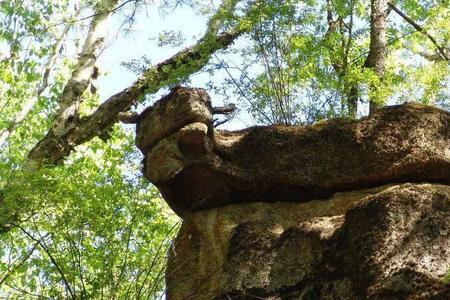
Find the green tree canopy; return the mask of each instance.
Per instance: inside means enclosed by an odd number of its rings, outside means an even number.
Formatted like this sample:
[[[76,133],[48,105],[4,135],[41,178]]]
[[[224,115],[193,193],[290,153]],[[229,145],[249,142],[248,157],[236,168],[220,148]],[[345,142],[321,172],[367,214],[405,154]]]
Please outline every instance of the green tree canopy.
[[[210,81],[201,83],[209,92],[224,96],[226,102],[234,102],[241,112],[248,112],[248,123],[271,124],[306,124],[333,117],[356,118],[375,110],[382,105],[407,101],[418,101],[447,108],[449,104],[450,24],[450,7],[447,1],[406,0],[400,1],[372,0],[327,0],[283,1],[279,0],[165,1],[159,5],[167,13],[178,7],[193,10],[207,18],[205,33],[191,46],[182,49],[183,36],[176,32],[162,31],[156,41],[160,47],[178,47],[179,51],[167,59],[152,64],[147,55],[123,64],[140,75],[133,84],[106,99],[100,99],[96,80],[102,72],[98,60],[106,46],[105,26],[114,18],[132,29],[135,18],[153,2],[141,0],[58,0],[11,0],[0,3],[0,298],[17,299],[47,298],[52,299],[157,299],[164,291],[163,277],[165,258],[178,222],[153,187],[140,178],[140,157],[134,148],[134,133],[122,124],[149,102],[149,98],[163,89],[190,82],[195,74],[208,72]]]

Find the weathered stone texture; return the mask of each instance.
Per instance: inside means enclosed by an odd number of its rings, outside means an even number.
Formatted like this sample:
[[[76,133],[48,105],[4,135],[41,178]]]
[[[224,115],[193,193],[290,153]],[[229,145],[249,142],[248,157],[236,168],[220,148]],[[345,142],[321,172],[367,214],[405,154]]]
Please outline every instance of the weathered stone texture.
[[[136,135],[136,144],[140,150],[145,153],[155,145],[159,141],[176,132],[184,126],[191,123],[200,122],[207,124],[212,123],[212,110],[210,97],[203,89],[181,88],[176,88],[168,95],[158,101],[152,106],[143,111],[139,118],[137,126],[137,130],[140,134]]]
[[[287,126],[255,127],[235,132],[213,130],[210,99],[203,90],[178,88],[142,115],[137,132],[137,143],[145,156],[145,176],[158,187],[175,212],[182,216],[187,212],[217,207],[233,203],[249,202],[304,201],[320,197],[325,198],[339,191],[359,189],[392,183],[429,181],[450,184],[450,114],[442,110],[418,104],[408,104],[380,109],[373,115],[356,121],[341,119],[330,120],[311,126]]]
[[[183,225],[170,252],[166,275],[168,300],[291,299],[450,299],[450,113],[421,104],[407,104],[379,109],[375,114],[357,121],[336,119],[309,126],[288,126],[254,127],[234,132],[217,130],[212,127],[213,111],[209,97],[203,89],[177,88],[140,116],[137,128],[137,144],[144,154],[144,175],[159,188],[166,201],[183,219]]]
[[[187,299],[409,299],[449,299],[450,289],[448,282],[450,274],[450,187],[430,184],[405,184],[391,187],[383,187],[381,191],[373,190],[339,194],[330,199],[301,203],[249,203],[232,205],[189,214],[184,221],[170,258],[167,275],[168,300]]]

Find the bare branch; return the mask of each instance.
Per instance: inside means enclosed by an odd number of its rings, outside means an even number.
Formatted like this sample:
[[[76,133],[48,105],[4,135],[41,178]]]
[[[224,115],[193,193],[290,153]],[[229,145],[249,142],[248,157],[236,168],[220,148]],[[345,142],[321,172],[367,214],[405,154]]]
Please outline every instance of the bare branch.
[[[391,2],[388,2],[389,7],[393,10],[401,17],[412,26],[419,32],[425,36],[434,44],[443,60],[450,61],[450,57],[447,52],[445,48],[440,45],[439,44],[434,37],[429,34],[425,29],[404,13]]]
[[[84,21],[88,19],[97,17],[98,16],[112,14],[116,12],[122,8],[129,3],[134,2],[136,2],[136,0],[127,0],[112,9],[108,10],[97,10],[92,14],[69,22],[72,24],[79,22]],[[46,31],[53,27],[56,27],[66,23],[66,21],[63,21],[58,23],[52,24],[45,28],[44,31]]]
[[[234,113],[236,109],[236,105],[233,103],[232,103],[225,106],[217,107],[213,107],[212,112],[213,110],[213,114],[217,114],[228,115]]]

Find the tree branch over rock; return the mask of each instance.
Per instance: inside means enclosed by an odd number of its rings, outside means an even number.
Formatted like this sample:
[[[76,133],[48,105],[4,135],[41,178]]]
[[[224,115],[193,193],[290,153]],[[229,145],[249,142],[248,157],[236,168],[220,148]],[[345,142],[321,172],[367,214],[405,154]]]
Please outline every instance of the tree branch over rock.
[[[225,21],[229,20],[232,13],[238,1],[234,0],[225,0],[210,20],[205,34],[194,46],[184,49],[168,59],[147,69],[137,81],[122,91],[110,97],[97,107],[94,113],[84,118],[78,119],[77,110],[78,100],[67,102],[64,97],[61,102],[63,106],[59,111],[58,118],[54,126],[40,142],[31,150],[25,163],[25,169],[32,171],[36,170],[45,165],[53,165],[69,154],[75,147],[97,136],[104,136],[119,119],[119,113],[125,112],[145,97],[143,95],[156,93],[160,88],[183,81],[206,65],[214,52],[227,47],[239,36],[243,33],[237,26],[221,33],[218,32],[224,27]],[[66,88],[68,93],[79,95],[82,88],[86,85],[87,80],[80,84],[69,84]]]

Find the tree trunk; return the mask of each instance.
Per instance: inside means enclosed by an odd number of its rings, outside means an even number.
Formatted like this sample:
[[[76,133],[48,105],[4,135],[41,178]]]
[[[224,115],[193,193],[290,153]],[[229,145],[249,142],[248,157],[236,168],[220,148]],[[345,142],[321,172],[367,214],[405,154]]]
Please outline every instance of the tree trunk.
[[[385,67],[387,52],[387,31],[388,9],[388,0],[372,0],[371,9],[371,19],[370,24],[371,28],[370,33],[370,49],[364,66],[372,69],[381,81],[385,73]],[[372,96],[370,100],[370,113],[372,114],[376,109],[380,107],[381,103]],[[377,88],[373,84],[370,88],[372,92]]]
[[[356,119],[357,117],[358,96],[358,89],[356,85],[354,84],[352,84],[347,92],[347,98],[348,112],[349,116],[353,119]]]

